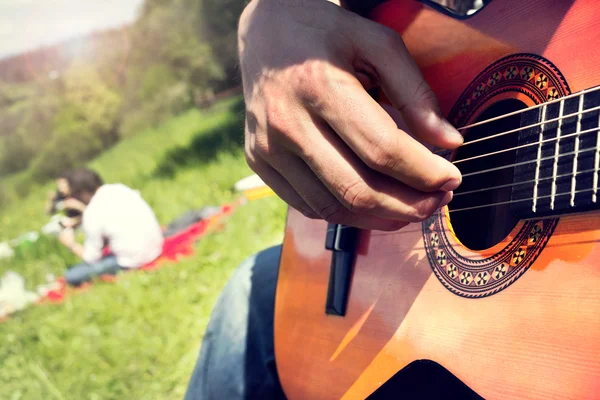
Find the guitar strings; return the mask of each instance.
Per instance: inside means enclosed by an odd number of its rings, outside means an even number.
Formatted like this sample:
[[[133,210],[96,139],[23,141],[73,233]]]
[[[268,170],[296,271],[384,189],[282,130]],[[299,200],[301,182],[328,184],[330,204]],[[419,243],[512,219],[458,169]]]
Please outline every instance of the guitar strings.
[[[541,126],[566,119],[571,118],[591,112],[600,110],[600,105],[592,108],[587,109],[580,112],[576,112],[540,122],[506,131],[489,136],[463,143],[459,148],[465,147],[467,145],[481,142],[521,131],[532,128]],[[499,151],[481,155],[480,155],[471,159],[486,157],[486,156],[496,154],[504,151],[508,151],[520,148],[515,146],[514,148],[510,148]],[[447,155],[456,149],[443,149],[432,153],[434,154],[439,155]],[[467,161],[470,159],[465,159],[452,162],[454,164],[456,164]],[[573,133],[575,136],[578,132]],[[539,142],[533,144],[539,144]]]
[[[465,211],[481,208],[517,203],[525,201],[529,201],[534,199],[532,196],[531,198],[527,198],[515,200],[510,200],[501,202],[491,203],[469,207],[467,207],[456,209],[450,209],[446,212],[451,213]],[[535,198],[540,199],[569,195],[591,191],[595,191],[597,189],[590,188],[586,189],[582,189],[571,192],[564,192],[552,195],[538,196]],[[343,225],[338,229],[361,229],[350,226]],[[441,209],[437,209],[432,215],[440,215],[445,212]],[[331,232],[335,231],[335,229],[327,229],[327,232]],[[544,217],[545,218],[549,218],[552,216]]]
[[[457,209],[449,209],[448,213],[465,211],[482,208],[518,203],[526,201],[537,200],[547,198],[554,198],[559,196],[570,195],[592,191],[597,192],[599,189],[590,188],[586,189],[583,189],[572,191],[548,195],[531,197],[527,198],[491,203],[481,204],[474,206],[465,207]],[[453,198],[464,195],[507,187],[542,181],[542,180],[557,179],[565,177],[573,176],[573,173],[568,173],[549,177],[531,180],[514,182],[513,183],[495,186],[459,193],[458,192]],[[595,172],[598,173],[599,169],[587,169],[582,171],[578,171],[578,175]],[[433,213],[435,214],[439,214],[439,210]]]
[[[581,97],[580,101],[584,101],[583,95],[600,91],[600,86],[598,86],[559,98],[548,102],[542,103],[523,109],[457,128],[458,131],[462,131],[494,122],[553,104],[565,101],[572,98]],[[461,147],[510,134],[556,122],[561,126],[561,121],[595,111],[600,110],[600,106],[587,109],[514,129],[464,143]],[[514,147],[500,150],[455,161],[452,164],[457,164],[494,155],[513,150],[539,145],[590,133],[600,131],[600,126],[589,129]],[[596,188],[590,188],[566,192],[514,200],[483,204],[455,209],[449,209],[448,213],[458,212],[502,205],[512,204],[527,201],[570,195],[592,191],[597,192]],[[454,197],[480,192],[542,181],[552,179],[556,179],[593,172],[599,173],[598,169],[588,169],[565,174],[494,186],[458,193]],[[551,159],[593,151],[600,151],[600,148],[587,148],[585,149],[523,162],[500,166],[462,175],[467,177],[512,167],[525,165]],[[444,149],[433,153],[438,154],[449,153],[455,150]],[[347,229],[354,227],[343,225],[339,229]],[[436,211],[433,215],[440,215],[441,209]],[[326,231],[331,232],[333,228]]]
[[[517,186],[529,183],[535,183],[541,181],[553,179],[554,180],[561,178],[595,172],[596,173],[600,172],[599,169],[595,168],[558,175],[530,180],[513,182],[508,184],[499,185],[458,193],[454,197],[507,187]],[[449,213],[476,209],[516,203],[547,198],[554,198],[559,196],[570,195],[592,191],[596,193],[599,189],[589,188],[554,194],[541,196],[537,196],[521,199],[493,203],[479,204],[479,205],[450,210]],[[501,169],[507,168],[513,166],[525,165],[544,160],[553,159],[569,155],[578,154],[594,150],[597,151],[600,149],[594,148],[588,148],[575,152],[575,151],[556,156],[545,157],[538,160],[530,161],[508,165],[463,175],[463,177],[466,177]]]
[[[594,111],[600,110],[600,106],[596,106],[579,112],[576,112],[559,117],[550,119],[536,123],[506,131],[495,134],[478,139],[463,143],[460,147],[464,147],[473,144],[485,141],[517,132],[528,129],[533,128],[544,125],[581,115]]]
[[[587,89],[550,101],[542,103],[520,110],[505,114],[482,121],[470,124],[456,129],[460,131],[469,129],[474,127],[479,126],[493,122],[512,116],[520,114],[539,108],[557,103],[562,101],[592,93],[596,92],[600,90],[600,85],[592,88]]]
[[[522,166],[548,160],[557,159],[561,157],[572,155],[577,155],[588,152],[593,151],[600,151],[600,149],[596,147],[589,147],[591,148],[582,149],[561,154],[555,155],[539,158],[535,160],[524,161],[516,163],[504,165],[483,170],[473,172],[461,175],[463,178],[473,176],[479,175],[512,167],[517,166]],[[578,174],[576,170],[573,174],[574,175]]]
[[[600,91],[600,86],[588,89],[566,96],[547,102],[538,104],[530,107],[505,114],[482,121],[464,126],[456,129],[460,131],[466,130],[475,127],[484,125],[490,123],[512,116],[517,115],[563,101]],[[472,144],[508,134],[554,122],[567,118],[571,118],[582,114],[600,109],[600,107],[594,107],[589,109],[544,121],[497,134],[483,138],[463,143],[460,147],[463,147]],[[433,153],[439,155],[453,151],[448,149],[440,149]]]
[[[494,155],[500,154],[507,151],[516,150],[529,147],[551,142],[565,139],[579,135],[582,135],[600,130],[600,126],[595,128],[592,128],[578,132],[574,132],[569,134],[558,136],[554,138],[545,139],[540,141],[500,150],[475,156],[469,158],[458,160],[451,163],[456,164],[454,165],[461,163]]]
[[[597,189],[591,188],[583,189],[572,191],[542,196],[538,196],[527,198],[515,200],[511,200],[500,202],[484,204],[480,205],[449,210],[448,213],[457,212],[471,210],[481,208],[510,204],[517,203],[525,201],[530,201],[536,199],[541,199],[574,194],[592,191],[597,191]],[[435,212],[438,214],[440,212]]]
[[[570,172],[570,173],[563,174],[555,176],[551,176],[543,178],[521,181],[513,182],[506,184],[478,189],[462,192],[454,194],[454,198],[459,196],[481,192],[486,191],[508,187],[517,186],[530,183],[533,183],[546,180],[563,178],[566,177],[572,177],[574,173]],[[594,172],[599,172],[599,170],[594,168],[580,171],[577,172],[577,175],[589,173]]]

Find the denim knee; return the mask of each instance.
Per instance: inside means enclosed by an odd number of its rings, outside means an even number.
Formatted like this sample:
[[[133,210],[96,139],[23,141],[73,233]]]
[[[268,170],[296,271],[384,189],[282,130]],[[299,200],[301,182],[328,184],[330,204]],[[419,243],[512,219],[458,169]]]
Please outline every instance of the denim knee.
[[[68,284],[74,286],[78,286],[87,281],[91,279],[92,270],[90,266],[86,263],[82,263],[74,266],[68,269],[65,273],[65,279]]]
[[[273,320],[276,280],[281,247],[277,246],[259,253],[249,258],[238,267],[224,288],[213,310],[203,341],[201,352],[188,387],[186,399],[205,399],[282,398],[282,391],[280,387],[274,363],[273,334]]]

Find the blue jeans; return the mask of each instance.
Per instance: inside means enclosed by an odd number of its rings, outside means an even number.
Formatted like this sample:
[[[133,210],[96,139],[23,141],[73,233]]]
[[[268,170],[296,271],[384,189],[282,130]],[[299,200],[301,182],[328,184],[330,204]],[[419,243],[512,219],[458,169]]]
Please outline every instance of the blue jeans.
[[[263,251],[245,261],[234,273],[221,294],[213,310],[203,341],[201,351],[186,394],[186,400],[199,399],[205,400],[220,399],[286,399],[279,381],[275,363],[274,346],[274,318],[275,294],[281,246],[276,246]]]
[[[84,262],[71,267],[65,272],[65,279],[67,283],[73,286],[78,286],[93,279],[94,277],[102,275],[116,275],[122,268],[117,262],[116,257],[111,255],[106,257],[95,263],[88,264]]]
[[[235,272],[221,294],[214,308],[203,341],[201,351],[185,396],[185,400],[230,400],[247,399],[274,400],[285,399],[276,368],[274,350],[274,317],[275,293],[281,247],[277,246],[266,250],[246,260]],[[483,399],[442,367],[432,366],[433,362],[428,360],[419,360],[399,372],[368,399],[461,399]]]

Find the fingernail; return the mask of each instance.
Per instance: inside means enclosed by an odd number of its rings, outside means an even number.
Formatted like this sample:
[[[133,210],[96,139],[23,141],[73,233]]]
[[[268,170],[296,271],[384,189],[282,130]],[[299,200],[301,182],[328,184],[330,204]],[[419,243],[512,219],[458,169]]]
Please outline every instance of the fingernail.
[[[459,132],[448,120],[443,117],[441,117],[442,123],[446,131],[451,135],[460,137],[461,142],[463,140],[463,136]]]
[[[445,206],[450,203],[453,197],[453,192],[449,191],[444,196],[438,206],[438,208],[441,208]]]
[[[455,190],[460,186],[461,182],[460,180],[455,178],[450,178],[439,190],[449,192]]]

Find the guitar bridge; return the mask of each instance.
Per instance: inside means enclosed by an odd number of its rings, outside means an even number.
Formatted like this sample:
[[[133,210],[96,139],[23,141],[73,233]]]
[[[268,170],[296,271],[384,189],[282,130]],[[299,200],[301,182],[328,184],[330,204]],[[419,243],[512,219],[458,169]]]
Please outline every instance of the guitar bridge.
[[[330,273],[325,310],[326,314],[344,316],[346,312],[348,298],[353,265],[354,261],[358,230],[356,228],[334,224],[328,224],[325,247],[332,252]]]

